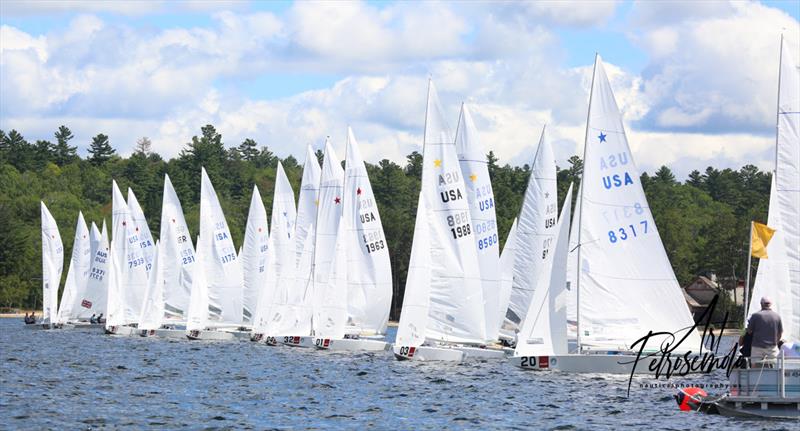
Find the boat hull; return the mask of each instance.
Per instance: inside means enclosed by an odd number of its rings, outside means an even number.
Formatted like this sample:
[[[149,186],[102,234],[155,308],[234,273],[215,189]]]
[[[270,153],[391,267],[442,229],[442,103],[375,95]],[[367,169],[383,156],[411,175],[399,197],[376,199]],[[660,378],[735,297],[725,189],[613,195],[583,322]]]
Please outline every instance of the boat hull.
[[[308,336],[285,336],[277,338],[285,345],[295,347],[312,348],[315,346],[314,337]]]
[[[462,362],[465,358],[466,354],[462,351],[451,347],[438,347],[428,346],[410,347],[394,345],[392,348],[395,358],[399,360],[432,361]]]
[[[330,339],[316,338],[314,342],[317,349],[335,351],[384,351],[389,350],[390,345],[384,341],[373,339]]]
[[[230,332],[207,330],[193,330],[189,331],[184,331],[184,336],[190,340],[207,341],[227,341],[235,339],[234,335]]]
[[[118,336],[130,336],[136,334],[138,329],[130,326],[110,326],[105,328],[105,333],[109,335]]]
[[[568,355],[534,356],[512,356],[507,359],[512,365],[526,370],[545,371],[555,371],[571,373],[600,374],[631,374],[636,356],[623,354],[613,355],[589,354],[591,355],[566,354]],[[641,363],[636,368],[636,374],[642,374],[649,373],[648,367]]]
[[[456,346],[455,349],[459,350],[465,354],[465,360],[501,360],[508,357],[507,351],[503,349],[487,348],[464,346]]]

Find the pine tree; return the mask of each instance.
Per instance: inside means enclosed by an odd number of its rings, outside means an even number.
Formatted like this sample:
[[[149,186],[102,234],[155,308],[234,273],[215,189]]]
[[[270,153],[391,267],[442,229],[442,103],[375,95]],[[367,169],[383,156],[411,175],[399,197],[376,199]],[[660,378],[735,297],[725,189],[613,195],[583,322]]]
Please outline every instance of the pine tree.
[[[254,161],[259,154],[259,150],[257,148],[257,142],[252,139],[247,138],[240,144],[237,150],[243,159],[249,161]]]
[[[70,163],[78,159],[77,152],[77,147],[70,146],[68,143],[74,137],[70,129],[63,125],[61,125],[54,135],[57,141],[54,151],[56,165],[62,166]]]
[[[115,150],[110,146],[108,136],[101,133],[92,139],[92,142],[88,151],[92,156],[88,159],[93,165],[98,166],[103,164],[110,159],[115,154]]]

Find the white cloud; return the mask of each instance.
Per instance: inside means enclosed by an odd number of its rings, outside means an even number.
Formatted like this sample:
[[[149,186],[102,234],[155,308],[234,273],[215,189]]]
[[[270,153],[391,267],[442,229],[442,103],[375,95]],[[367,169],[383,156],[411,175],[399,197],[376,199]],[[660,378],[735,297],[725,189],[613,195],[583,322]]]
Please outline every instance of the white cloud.
[[[540,19],[555,24],[582,27],[602,24],[609,20],[614,13],[619,2],[615,1],[596,0],[594,1],[572,0],[550,0],[546,1],[518,2],[517,6],[524,10],[526,14],[534,18]]]

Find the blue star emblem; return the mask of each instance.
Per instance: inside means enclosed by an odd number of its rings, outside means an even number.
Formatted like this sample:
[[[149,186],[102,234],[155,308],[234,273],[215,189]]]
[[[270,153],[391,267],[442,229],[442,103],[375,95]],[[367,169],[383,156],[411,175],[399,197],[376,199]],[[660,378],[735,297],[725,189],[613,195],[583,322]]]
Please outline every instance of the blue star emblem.
[[[600,142],[606,142],[606,135],[601,132],[599,136],[598,137]]]

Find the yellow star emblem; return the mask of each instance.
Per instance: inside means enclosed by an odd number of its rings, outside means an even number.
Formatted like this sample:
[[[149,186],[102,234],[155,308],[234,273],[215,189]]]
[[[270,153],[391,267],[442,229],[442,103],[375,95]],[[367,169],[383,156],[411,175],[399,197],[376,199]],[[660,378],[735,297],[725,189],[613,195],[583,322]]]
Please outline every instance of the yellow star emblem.
[[[436,159],[435,161],[434,159],[434,166],[437,167],[441,167],[442,161],[440,159]]]
[[[474,182],[477,180],[478,176],[476,174],[472,173],[469,177],[473,183]]]
[[[315,206],[319,206],[319,199],[316,199],[314,203],[315,203]]]

